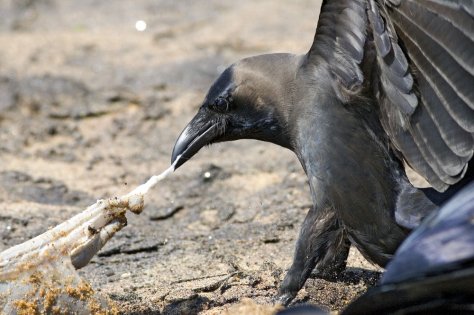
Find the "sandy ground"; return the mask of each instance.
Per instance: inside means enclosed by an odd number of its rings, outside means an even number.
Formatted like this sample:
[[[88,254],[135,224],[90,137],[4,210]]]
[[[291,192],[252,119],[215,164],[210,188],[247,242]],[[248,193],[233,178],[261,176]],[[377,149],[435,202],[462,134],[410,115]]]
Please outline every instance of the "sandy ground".
[[[243,57],[270,52],[304,53],[311,44],[320,4],[320,0],[202,1],[142,0],[138,1],[0,0],[0,251],[28,239],[77,213],[98,199],[126,193],[151,175],[167,168],[175,139],[197,109],[209,85],[226,66]],[[286,270],[289,266],[300,225],[310,204],[309,189],[302,169],[292,152],[272,145],[255,141],[239,141],[206,148],[153,191],[146,199],[147,206],[142,216],[129,216],[129,225],[117,235],[81,273],[94,287],[114,300],[124,314],[219,314],[248,299],[260,304],[269,304]],[[332,282],[314,278],[309,280],[294,303],[310,302],[337,311],[376,281],[378,274],[355,250],[351,255],[350,266],[341,279]],[[145,20],[148,26],[145,32],[135,31],[136,20]]]

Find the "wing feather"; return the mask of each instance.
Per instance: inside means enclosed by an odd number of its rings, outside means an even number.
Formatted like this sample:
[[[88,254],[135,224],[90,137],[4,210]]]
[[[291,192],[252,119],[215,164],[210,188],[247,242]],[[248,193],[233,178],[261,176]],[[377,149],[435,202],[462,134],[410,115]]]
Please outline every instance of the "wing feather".
[[[437,96],[435,92],[424,76],[420,76],[418,79],[418,85],[422,98],[422,102],[425,106],[426,110],[432,119],[443,140],[452,152],[461,157],[467,157],[471,158],[473,154],[474,143],[474,139],[472,135],[461,127],[446,109]]]
[[[426,110],[419,110],[414,113],[410,131],[414,139],[428,163],[436,172],[445,183],[452,184],[456,183],[459,180],[458,175],[463,174],[464,170],[467,166],[465,163],[469,161],[470,157],[460,157],[450,150],[444,141],[443,141],[439,132]]]
[[[474,0],[324,0],[314,41],[307,56],[310,63],[320,57],[326,60],[333,76],[332,81],[337,97],[345,104],[350,103],[352,95],[368,94],[376,100],[380,107],[379,118],[392,146],[406,162],[420,174],[438,191],[444,191],[462,179],[474,154]]]
[[[426,58],[420,48],[413,42],[409,36],[403,37],[405,46],[413,53],[410,56],[413,63],[413,68],[416,69],[417,77],[426,79],[430,84],[436,95],[450,114],[459,124],[462,128],[469,132],[474,132],[474,113],[471,109],[448,84],[446,84],[443,78],[433,65],[433,62]]]
[[[437,191],[442,191],[461,180],[465,173],[474,151],[474,22],[472,14],[472,2],[440,0],[433,1],[425,0],[369,0],[369,26],[374,39],[377,55],[377,65],[378,75],[374,76],[376,90],[375,95],[381,107],[381,122],[394,146],[411,166],[428,180]]]
[[[419,4],[415,4],[411,1],[405,1],[407,9],[403,10],[394,10],[390,17],[393,23],[403,30],[397,32],[404,42],[405,38],[409,38],[413,44],[419,47],[430,48],[421,50],[423,55],[433,66],[442,77],[471,109],[474,109],[474,41],[469,40],[464,34],[450,24],[432,14],[428,10],[420,8]]]
[[[309,61],[316,56],[320,56],[327,60],[334,76],[334,86],[338,97],[345,101],[348,94],[355,93],[359,90],[364,81],[364,76],[359,66],[364,56],[364,45],[366,41],[366,16],[365,12],[366,6],[365,0],[342,0],[338,1],[324,1],[319,19],[317,30],[313,44],[308,54]]]

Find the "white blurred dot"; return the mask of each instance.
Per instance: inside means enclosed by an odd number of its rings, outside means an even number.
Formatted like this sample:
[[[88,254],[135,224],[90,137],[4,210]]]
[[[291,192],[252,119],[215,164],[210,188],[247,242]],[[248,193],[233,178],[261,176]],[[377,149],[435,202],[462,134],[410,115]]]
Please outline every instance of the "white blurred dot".
[[[137,22],[136,20],[135,26],[136,30],[141,32],[146,30],[147,26],[146,22],[142,20],[138,20]]]
[[[209,179],[211,177],[211,173],[209,172],[205,172],[204,174],[204,178]]]

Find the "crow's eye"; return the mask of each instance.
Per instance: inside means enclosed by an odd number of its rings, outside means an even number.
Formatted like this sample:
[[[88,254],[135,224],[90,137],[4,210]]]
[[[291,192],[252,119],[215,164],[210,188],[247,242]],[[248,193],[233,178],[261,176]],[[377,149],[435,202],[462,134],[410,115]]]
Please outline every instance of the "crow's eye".
[[[217,98],[215,100],[210,106],[211,109],[217,112],[225,113],[226,112],[230,111],[232,102],[232,97],[229,95],[225,95],[227,96],[220,96]]]

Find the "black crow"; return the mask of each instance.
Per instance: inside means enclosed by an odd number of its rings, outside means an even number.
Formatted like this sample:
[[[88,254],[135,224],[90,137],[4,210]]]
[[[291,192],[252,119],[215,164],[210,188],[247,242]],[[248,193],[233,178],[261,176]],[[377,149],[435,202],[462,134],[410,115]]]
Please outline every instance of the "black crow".
[[[344,268],[350,243],[355,245],[367,259],[384,267],[412,227],[447,197],[473,179],[472,172],[466,174],[474,149],[474,0],[325,0],[322,5],[317,29],[311,49],[306,55],[272,54],[248,58],[231,65],[212,85],[198,112],[178,138],[172,154],[172,162],[180,156],[176,167],[182,165],[204,146],[213,143],[247,138],[271,142],[292,150],[298,157],[308,177],[313,203],[302,225],[293,262],[280,288],[279,299],[284,305],[290,302],[314,269],[321,274],[340,271]],[[419,191],[408,182],[403,165],[408,164],[434,187]]]
[[[407,314],[474,314],[474,182],[447,202],[438,212],[431,213],[423,222],[402,244],[389,264],[379,284],[347,306],[341,315],[396,314],[400,315]],[[312,305],[298,305],[281,311],[276,315],[323,315],[327,313]]]
[[[432,214],[406,239],[397,251],[392,261],[388,264],[387,269],[379,285],[373,288],[348,306],[342,315],[371,314],[474,314],[474,182],[448,201],[439,211]]]

